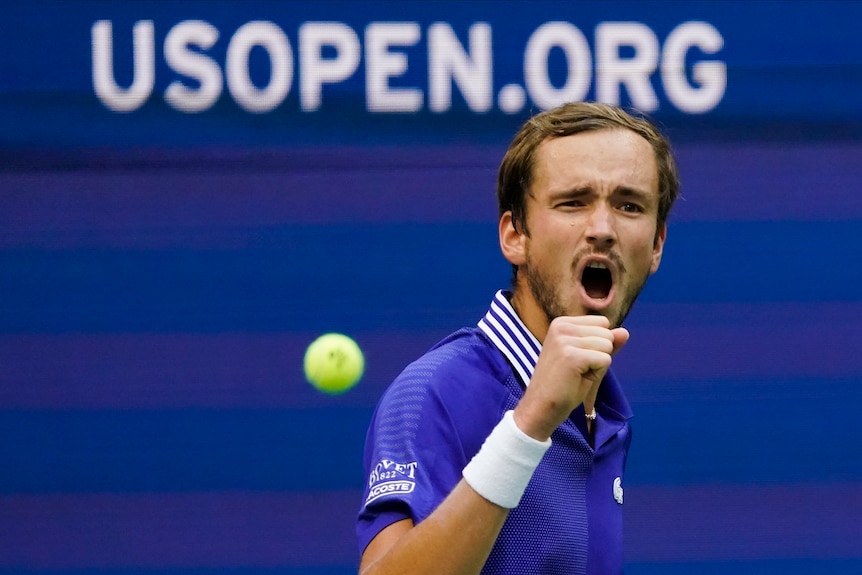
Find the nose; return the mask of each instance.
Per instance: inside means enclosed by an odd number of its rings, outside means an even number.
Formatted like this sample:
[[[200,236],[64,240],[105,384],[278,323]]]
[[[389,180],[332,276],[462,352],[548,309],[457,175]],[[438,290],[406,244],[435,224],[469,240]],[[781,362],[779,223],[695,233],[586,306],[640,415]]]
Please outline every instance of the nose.
[[[588,242],[598,248],[607,248],[613,246],[616,241],[616,233],[613,218],[613,213],[611,208],[605,204],[600,202],[595,205],[589,214],[587,223],[586,236]]]

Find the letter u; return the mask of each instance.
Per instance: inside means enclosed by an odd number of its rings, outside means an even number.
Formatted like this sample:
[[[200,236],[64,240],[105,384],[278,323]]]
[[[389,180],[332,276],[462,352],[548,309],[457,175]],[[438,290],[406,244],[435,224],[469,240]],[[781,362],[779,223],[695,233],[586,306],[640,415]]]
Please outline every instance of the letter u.
[[[114,75],[112,25],[110,20],[101,20],[94,23],[91,31],[92,43],[92,66],[93,84],[96,95],[105,106],[116,112],[130,112],[139,108],[152,95],[155,73],[154,26],[151,20],[140,20],[133,26],[133,81],[129,88],[124,89],[117,85]]]

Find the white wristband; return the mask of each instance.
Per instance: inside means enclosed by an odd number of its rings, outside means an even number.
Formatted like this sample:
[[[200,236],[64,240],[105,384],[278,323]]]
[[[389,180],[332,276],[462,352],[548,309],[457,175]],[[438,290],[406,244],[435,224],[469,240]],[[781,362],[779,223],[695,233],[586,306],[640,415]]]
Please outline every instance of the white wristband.
[[[518,428],[513,418],[513,411],[507,411],[501,420],[488,436],[480,450],[463,470],[462,475],[468,485],[484,498],[502,507],[511,509],[517,506],[537,466],[552,443],[550,438],[544,442],[532,438]]]

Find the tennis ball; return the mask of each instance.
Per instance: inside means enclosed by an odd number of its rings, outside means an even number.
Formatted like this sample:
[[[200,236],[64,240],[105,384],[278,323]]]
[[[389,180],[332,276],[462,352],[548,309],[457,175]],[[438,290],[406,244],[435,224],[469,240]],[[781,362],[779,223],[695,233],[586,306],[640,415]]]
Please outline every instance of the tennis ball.
[[[325,393],[333,395],[344,393],[356,385],[363,375],[364,367],[364,356],[360,348],[354,340],[345,335],[337,333],[327,333],[319,337],[310,344],[304,355],[304,372],[307,380],[317,389]]]

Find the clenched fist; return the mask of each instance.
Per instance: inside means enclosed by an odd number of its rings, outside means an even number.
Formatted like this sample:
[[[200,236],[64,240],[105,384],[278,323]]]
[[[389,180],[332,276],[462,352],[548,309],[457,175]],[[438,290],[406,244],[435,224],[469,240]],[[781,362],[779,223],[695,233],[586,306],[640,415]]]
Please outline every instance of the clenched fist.
[[[524,396],[514,411],[515,422],[522,431],[538,440],[546,440],[577,406],[583,403],[593,405],[600,384],[612,361],[612,357],[629,339],[629,332],[623,327],[611,329],[608,318],[599,315],[556,317],[550,324],[534,372]]]

